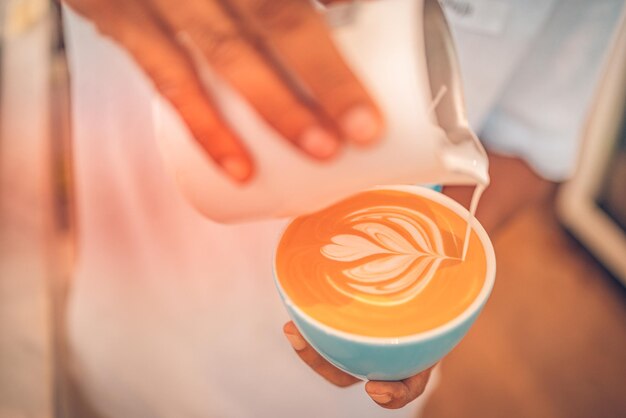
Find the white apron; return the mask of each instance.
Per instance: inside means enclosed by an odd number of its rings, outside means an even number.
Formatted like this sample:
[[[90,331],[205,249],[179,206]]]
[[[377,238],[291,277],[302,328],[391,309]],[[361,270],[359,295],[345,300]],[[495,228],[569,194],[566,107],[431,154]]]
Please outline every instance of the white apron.
[[[78,257],[69,309],[69,339],[79,370],[78,379],[91,404],[106,417],[124,418],[251,417],[376,417],[380,416],[413,417],[421,400],[400,411],[385,412],[366,395],[362,384],[342,390],[324,381],[299,360],[282,334],[282,325],[289,320],[274,288],[271,272],[272,253],[283,222],[277,221],[237,226],[222,226],[204,219],[187,204],[164,171],[153,137],[150,109],[151,87],[129,57],[118,46],[98,35],[86,21],[69,12],[65,14],[70,59],[73,115],[74,161],[78,215]]]

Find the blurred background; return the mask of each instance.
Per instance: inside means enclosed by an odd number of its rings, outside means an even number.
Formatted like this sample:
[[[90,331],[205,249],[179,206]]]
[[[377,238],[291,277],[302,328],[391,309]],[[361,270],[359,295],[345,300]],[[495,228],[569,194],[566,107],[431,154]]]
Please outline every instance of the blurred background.
[[[583,148],[573,180],[564,185],[540,178],[521,160],[491,152],[492,186],[487,190],[478,216],[492,237],[498,260],[498,280],[492,297],[470,334],[441,365],[442,379],[425,409],[425,417],[626,417],[626,299],[624,265],[626,252],[626,32],[622,26],[606,65],[583,131]],[[1,0],[0,15],[0,417],[95,417],[66,373],[67,349],[64,344],[63,308],[71,286],[71,268],[75,248],[72,198],[71,141],[67,69],[58,4],[44,0],[22,1]],[[469,191],[460,188],[447,190],[460,201],[467,201]]]

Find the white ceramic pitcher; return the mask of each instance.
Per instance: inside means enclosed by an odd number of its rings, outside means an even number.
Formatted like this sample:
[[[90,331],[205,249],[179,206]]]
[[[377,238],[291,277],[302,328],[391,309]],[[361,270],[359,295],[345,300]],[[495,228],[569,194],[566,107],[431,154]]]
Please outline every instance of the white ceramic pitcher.
[[[319,209],[351,194],[376,185],[428,183],[453,184],[488,183],[486,153],[469,128],[465,116],[460,78],[451,37],[444,17],[437,0],[373,0],[328,8],[325,12],[336,42],[348,62],[377,102],[386,118],[387,126],[385,137],[375,146],[363,149],[345,146],[340,155],[329,162],[319,162],[301,153],[271,129],[239,95],[214,76],[207,67],[203,69],[207,85],[226,119],[253,155],[256,167],[255,178],[241,186],[225,176],[197,144],[173,109],[161,97],[155,97],[153,112],[158,142],[167,167],[190,202],[208,218],[221,222],[233,222],[298,215]]]

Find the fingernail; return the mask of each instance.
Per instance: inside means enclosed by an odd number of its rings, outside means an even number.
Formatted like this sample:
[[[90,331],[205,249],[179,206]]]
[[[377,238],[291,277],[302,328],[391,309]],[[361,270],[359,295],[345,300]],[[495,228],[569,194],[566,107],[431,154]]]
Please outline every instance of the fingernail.
[[[249,162],[245,159],[241,157],[237,156],[227,156],[220,160],[219,163],[226,173],[233,178],[238,181],[243,181],[247,180],[251,173],[251,167]]]
[[[366,144],[377,140],[380,133],[381,127],[379,119],[370,107],[363,105],[358,105],[348,110],[346,114],[340,119],[340,127],[347,138],[358,144]]]
[[[387,393],[381,394],[373,394],[369,393],[370,397],[375,401],[380,404],[386,404],[390,402],[392,398],[391,394]]]
[[[309,154],[317,158],[323,159],[328,158],[336,152],[339,144],[336,138],[325,130],[319,127],[315,126],[309,128],[303,133],[298,142],[299,146]]]
[[[285,335],[294,350],[299,351],[304,350],[302,349],[306,348],[306,344],[305,340],[301,337],[297,335],[288,333],[285,333]]]

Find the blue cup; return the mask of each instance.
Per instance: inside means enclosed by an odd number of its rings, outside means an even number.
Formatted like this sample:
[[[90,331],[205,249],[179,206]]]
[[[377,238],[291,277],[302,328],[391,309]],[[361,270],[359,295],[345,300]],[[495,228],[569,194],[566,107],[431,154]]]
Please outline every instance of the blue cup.
[[[490,294],[495,280],[495,255],[490,239],[482,226],[476,220],[472,225],[484,248],[487,266],[484,284],[475,300],[464,312],[452,320],[432,330],[398,338],[384,338],[363,336],[338,330],[322,323],[308,315],[292,302],[282,287],[278,278],[274,273],[275,283],[282,300],[290,316],[305,339],[327,360],[340,369],[358,378],[366,380],[401,380],[414,375],[432,366],[449,353],[463,338],[480,313]],[[467,218],[468,212],[465,208],[447,196],[426,188],[415,186],[390,186],[378,188],[384,190],[396,190],[415,194],[444,205],[462,217]]]

